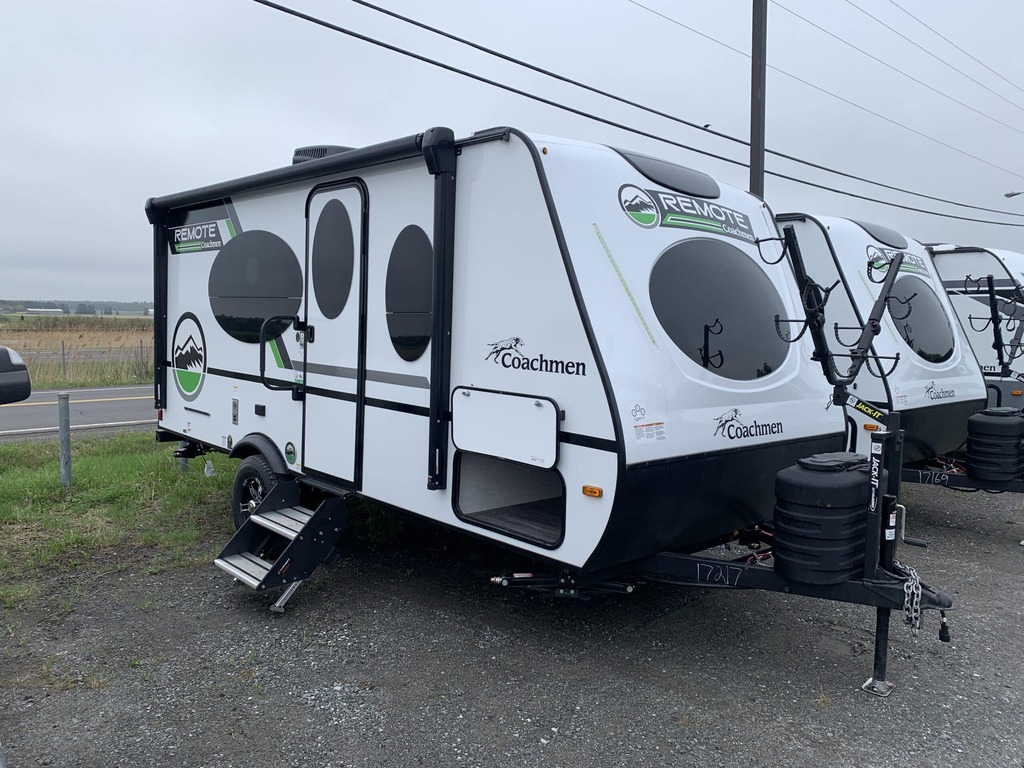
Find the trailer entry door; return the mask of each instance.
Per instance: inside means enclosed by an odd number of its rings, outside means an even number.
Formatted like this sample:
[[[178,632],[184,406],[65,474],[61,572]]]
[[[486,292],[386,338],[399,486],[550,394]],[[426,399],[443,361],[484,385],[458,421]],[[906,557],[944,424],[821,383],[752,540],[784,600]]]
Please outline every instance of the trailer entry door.
[[[304,471],[343,481],[358,490],[361,483],[361,461],[360,452],[364,395],[365,363],[362,346],[365,293],[365,192],[360,184],[353,184],[315,191],[308,204],[305,307],[307,327],[304,362]]]

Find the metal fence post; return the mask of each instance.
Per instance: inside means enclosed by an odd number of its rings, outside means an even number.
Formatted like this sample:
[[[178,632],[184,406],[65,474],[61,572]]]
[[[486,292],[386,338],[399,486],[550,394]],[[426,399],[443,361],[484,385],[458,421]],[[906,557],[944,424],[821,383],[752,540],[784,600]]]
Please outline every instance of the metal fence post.
[[[65,487],[70,488],[72,483],[71,460],[70,422],[69,407],[69,393],[61,391],[58,395],[59,443],[61,470],[61,482]]]

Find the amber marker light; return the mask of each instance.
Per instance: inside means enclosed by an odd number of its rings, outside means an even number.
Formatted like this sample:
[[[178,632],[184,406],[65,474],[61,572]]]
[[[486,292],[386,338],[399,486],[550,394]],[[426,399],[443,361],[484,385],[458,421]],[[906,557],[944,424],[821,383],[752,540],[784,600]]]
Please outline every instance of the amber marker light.
[[[585,485],[581,488],[584,495],[594,498],[600,498],[603,496],[603,492],[602,488],[588,485]]]
[[[872,424],[868,423],[869,424],[864,424],[864,429],[867,431],[879,431],[880,427],[876,424]]]
[[[1011,393],[1012,396],[1019,396],[1023,393],[1022,392],[1021,390],[1012,390]]]

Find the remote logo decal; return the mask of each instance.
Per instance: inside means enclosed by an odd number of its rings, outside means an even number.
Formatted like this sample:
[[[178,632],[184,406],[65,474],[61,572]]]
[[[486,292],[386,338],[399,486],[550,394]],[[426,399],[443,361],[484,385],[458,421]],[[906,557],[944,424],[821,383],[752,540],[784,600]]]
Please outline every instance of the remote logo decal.
[[[695,230],[717,234],[753,243],[755,236],[749,219],[745,214],[709,200],[691,197],[674,192],[642,189],[634,185],[626,184],[619,187],[618,194],[620,207],[633,222],[642,227],[650,229],[661,227]]]

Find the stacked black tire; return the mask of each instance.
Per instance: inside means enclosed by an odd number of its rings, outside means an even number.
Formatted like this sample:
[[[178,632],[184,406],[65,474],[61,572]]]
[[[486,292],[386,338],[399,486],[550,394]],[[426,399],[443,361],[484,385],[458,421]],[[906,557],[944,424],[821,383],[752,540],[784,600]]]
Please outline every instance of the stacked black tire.
[[[1006,482],[1020,479],[1024,466],[1024,417],[1019,410],[1008,407],[994,407],[981,410],[968,419],[967,457],[967,473],[971,478],[986,482]]]
[[[780,575],[791,580],[809,584],[824,585],[837,584],[862,575],[865,555],[868,506],[870,499],[869,463],[867,457],[854,452],[818,454],[801,460],[776,474],[776,503],[774,511],[774,569]],[[881,480],[884,489],[884,472]]]

